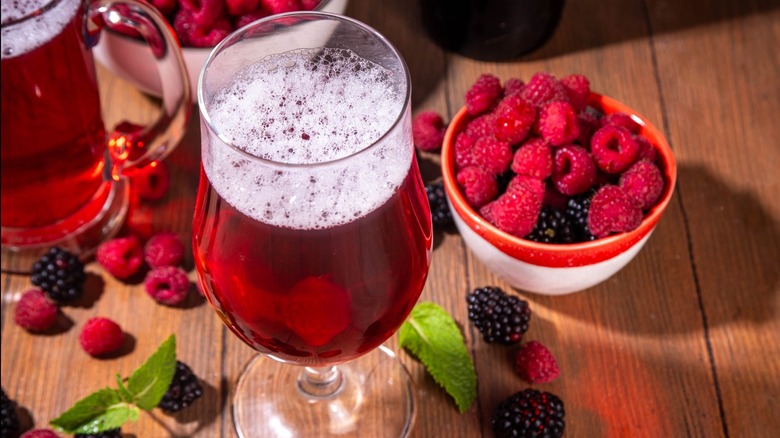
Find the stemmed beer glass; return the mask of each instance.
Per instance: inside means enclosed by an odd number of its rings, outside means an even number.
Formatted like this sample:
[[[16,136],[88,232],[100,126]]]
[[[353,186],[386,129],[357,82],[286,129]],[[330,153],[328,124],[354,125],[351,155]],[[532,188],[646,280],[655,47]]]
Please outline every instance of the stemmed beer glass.
[[[394,47],[373,29],[348,17],[316,12],[283,14],[263,19],[236,31],[214,49],[201,74],[198,88],[202,138],[202,167],[193,228],[193,245],[198,274],[207,298],[225,324],[244,342],[261,353],[246,366],[235,391],[233,414],[239,436],[404,436],[410,431],[414,415],[414,400],[408,372],[390,350],[381,345],[398,329],[417,301],[425,282],[430,262],[432,238],[429,208],[415,156],[411,133],[410,78],[405,63]]]

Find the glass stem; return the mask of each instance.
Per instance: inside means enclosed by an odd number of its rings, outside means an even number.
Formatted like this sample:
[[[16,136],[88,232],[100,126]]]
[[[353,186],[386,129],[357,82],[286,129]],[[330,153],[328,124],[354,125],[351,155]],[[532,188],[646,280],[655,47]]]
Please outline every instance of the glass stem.
[[[325,399],[333,397],[340,393],[344,385],[343,375],[337,366],[321,367],[322,368],[309,367],[305,367],[298,377],[298,387],[299,391],[304,397],[314,399]]]

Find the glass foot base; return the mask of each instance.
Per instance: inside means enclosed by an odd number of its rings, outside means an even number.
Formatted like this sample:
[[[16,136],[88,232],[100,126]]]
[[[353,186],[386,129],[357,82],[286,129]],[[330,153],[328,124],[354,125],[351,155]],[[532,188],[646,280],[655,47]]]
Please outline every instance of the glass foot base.
[[[327,373],[334,374],[335,392],[319,391],[308,384],[304,367],[281,363],[260,355],[252,359],[244,370],[239,380],[233,402],[233,416],[238,435],[243,438],[258,437],[405,437],[410,433],[415,415],[414,388],[408,372],[392,351],[382,346],[356,360],[339,365]]]

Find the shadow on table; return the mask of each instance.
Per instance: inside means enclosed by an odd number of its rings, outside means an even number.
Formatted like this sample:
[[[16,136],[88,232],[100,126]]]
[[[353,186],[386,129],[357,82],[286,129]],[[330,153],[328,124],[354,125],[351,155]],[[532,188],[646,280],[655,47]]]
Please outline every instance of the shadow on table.
[[[709,329],[730,325],[740,321],[761,325],[777,318],[779,309],[775,305],[780,288],[780,226],[753,193],[740,190],[724,182],[704,168],[682,165],[678,170],[678,187],[670,207],[655,233],[633,261],[607,281],[582,292],[556,297],[525,294],[531,302],[584,321],[620,332],[653,334],[661,336],[700,331],[705,323]]]

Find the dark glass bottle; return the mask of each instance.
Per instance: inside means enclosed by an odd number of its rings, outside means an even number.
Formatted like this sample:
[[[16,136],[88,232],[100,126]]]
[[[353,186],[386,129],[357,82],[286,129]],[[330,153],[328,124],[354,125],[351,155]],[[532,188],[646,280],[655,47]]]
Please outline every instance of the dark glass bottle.
[[[539,47],[551,37],[560,19],[565,0],[420,0],[422,20],[432,39],[445,49],[479,60],[494,61],[510,59],[530,52]]]

